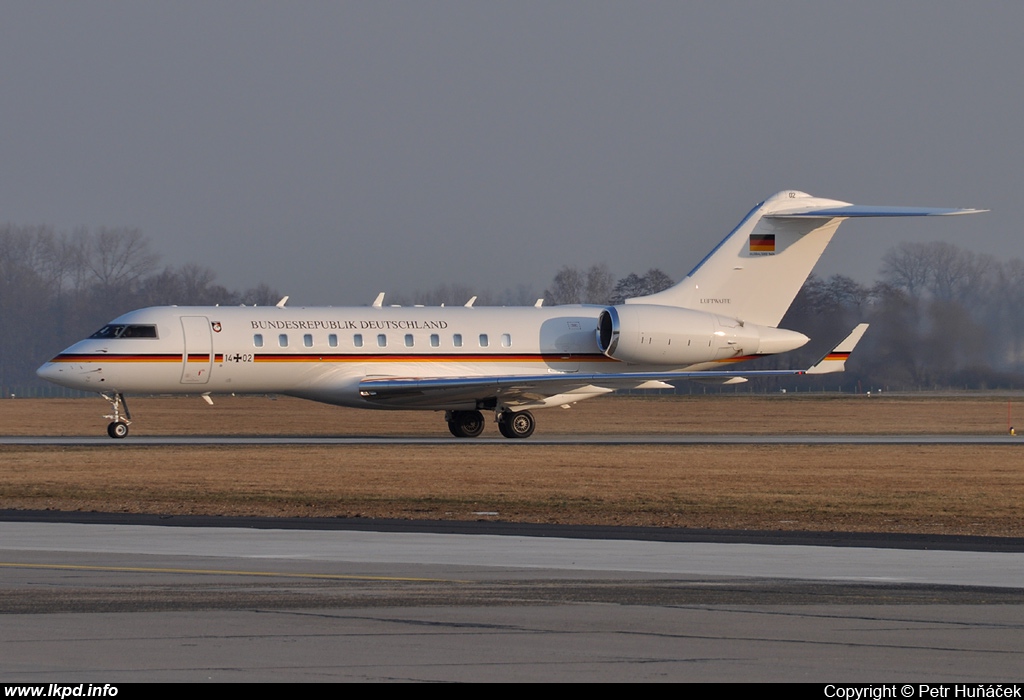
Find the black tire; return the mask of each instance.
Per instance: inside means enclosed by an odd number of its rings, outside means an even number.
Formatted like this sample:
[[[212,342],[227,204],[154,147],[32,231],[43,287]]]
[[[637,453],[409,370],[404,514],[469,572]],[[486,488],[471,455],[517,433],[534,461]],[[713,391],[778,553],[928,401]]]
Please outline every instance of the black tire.
[[[507,417],[511,417],[510,412],[505,412],[498,418],[498,429],[502,436],[511,439],[517,437],[511,431]]]
[[[122,422],[111,422],[107,427],[108,436],[114,439],[121,439],[127,436],[129,429],[127,424]]]
[[[502,435],[507,438],[516,439],[522,439],[530,437],[533,433],[536,426],[535,419],[529,411],[512,412],[506,411],[501,416],[499,420],[499,429]]]
[[[452,419],[449,423],[449,428],[453,435],[462,438],[472,438],[477,437],[483,432],[485,425],[485,421],[483,415],[478,411],[455,411],[452,415]]]

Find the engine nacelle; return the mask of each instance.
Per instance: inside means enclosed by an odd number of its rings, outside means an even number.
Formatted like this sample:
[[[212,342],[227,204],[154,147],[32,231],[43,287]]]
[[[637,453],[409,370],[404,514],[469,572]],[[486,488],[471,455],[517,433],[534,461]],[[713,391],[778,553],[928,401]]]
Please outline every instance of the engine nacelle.
[[[597,338],[599,348],[608,357],[635,364],[669,365],[678,367],[755,354],[774,354],[799,348],[809,340],[805,335],[793,331],[742,323],[738,320],[690,309],[655,305],[631,304],[604,308],[599,316]]]

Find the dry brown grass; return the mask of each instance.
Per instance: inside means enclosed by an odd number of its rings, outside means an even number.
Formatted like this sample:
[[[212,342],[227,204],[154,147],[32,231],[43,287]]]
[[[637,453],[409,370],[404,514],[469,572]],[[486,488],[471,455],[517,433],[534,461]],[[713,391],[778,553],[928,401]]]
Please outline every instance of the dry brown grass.
[[[128,512],[469,519],[487,517],[513,521],[758,529],[918,532],[1023,536],[1024,454],[1019,446],[548,446],[519,441],[490,445],[452,439],[450,446],[418,445],[147,447],[115,442],[101,447],[0,447],[0,507]],[[569,411],[538,411],[539,434],[724,433],[1000,433],[1006,430],[1007,399],[825,397],[607,398],[584,403]],[[133,400],[133,434],[222,434],[443,435],[447,430],[437,414],[352,411],[298,401],[226,397],[211,408],[195,398]],[[104,404],[95,400],[0,401],[0,423],[3,434],[100,434]],[[1010,410],[1024,411],[1019,401]]]
[[[740,396],[606,397],[577,404],[570,410],[552,409],[537,412],[538,435],[579,434],[763,434],[998,434],[1006,432],[1008,408],[1024,422],[1024,397],[1010,400],[1004,397],[865,396],[800,394]],[[284,397],[279,398],[223,396],[214,398],[215,406],[208,406],[198,397],[132,398],[128,401],[137,421],[132,427],[132,435],[428,435],[447,435],[440,413],[371,411],[335,407]],[[102,435],[106,422],[101,416],[110,411],[106,403],[98,399],[0,400],[0,435]]]

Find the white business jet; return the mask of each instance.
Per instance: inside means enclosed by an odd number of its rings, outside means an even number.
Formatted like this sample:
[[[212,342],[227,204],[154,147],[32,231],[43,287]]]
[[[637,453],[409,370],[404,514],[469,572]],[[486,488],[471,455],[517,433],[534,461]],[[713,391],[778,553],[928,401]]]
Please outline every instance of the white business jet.
[[[803,370],[736,371],[722,368],[732,363],[800,348],[809,340],[804,334],[776,327],[840,224],[848,218],[953,215],[982,210],[857,206],[792,190],[778,193],[759,205],[676,286],[614,306],[586,305],[472,308],[472,299],[465,307],[385,307],[381,294],[371,307],[288,308],[283,301],[275,307],[152,307],[126,313],[38,368],[38,376],[60,385],[99,393],[113,405],[107,432],[113,439],[126,437],[131,420],[125,393],[199,393],[209,402],[211,393],[276,393],[350,407],[443,411],[451,434],[461,438],[477,437],[485,427],[484,412],[492,412],[502,436],[528,438],[536,428],[531,409],[565,406],[623,388],[670,388],[676,380],[745,381],[745,377],[793,375],[839,371],[866,328],[863,324],[813,367]]]

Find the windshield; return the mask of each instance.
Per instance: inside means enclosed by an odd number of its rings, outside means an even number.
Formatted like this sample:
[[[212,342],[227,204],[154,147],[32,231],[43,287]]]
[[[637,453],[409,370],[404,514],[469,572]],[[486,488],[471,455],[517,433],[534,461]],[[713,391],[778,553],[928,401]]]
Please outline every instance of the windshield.
[[[146,324],[133,324],[129,325],[119,324],[108,324],[90,336],[91,339],[134,338],[158,338],[156,325]]]

